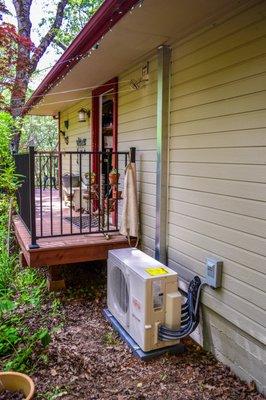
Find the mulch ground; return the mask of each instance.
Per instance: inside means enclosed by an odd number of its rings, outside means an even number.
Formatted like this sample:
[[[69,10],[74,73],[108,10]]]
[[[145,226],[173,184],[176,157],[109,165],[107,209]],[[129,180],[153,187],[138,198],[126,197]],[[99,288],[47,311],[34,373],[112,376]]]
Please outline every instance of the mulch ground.
[[[102,315],[102,310],[105,305],[105,273],[99,273],[99,267],[91,266],[90,270],[79,267],[74,270],[74,288],[59,296],[62,302],[58,320],[64,320],[63,326],[55,333],[47,351],[47,361],[38,361],[38,368],[32,377],[35,382],[39,399],[69,399],[90,400],[96,399],[121,400],[158,400],[192,400],[228,399],[233,400],[252,399],[260,400],[264,397],[258,394],[253,384],[249,385],[242,382],[226,367],[217,361],[191,340],[186,340],[187,352],[181,355],[166,355],[148,362],[144,362],[137,359],[113,331]],[[71,274],[71,267],[67,274]],[[70,278],[68,283],[73,284]]]

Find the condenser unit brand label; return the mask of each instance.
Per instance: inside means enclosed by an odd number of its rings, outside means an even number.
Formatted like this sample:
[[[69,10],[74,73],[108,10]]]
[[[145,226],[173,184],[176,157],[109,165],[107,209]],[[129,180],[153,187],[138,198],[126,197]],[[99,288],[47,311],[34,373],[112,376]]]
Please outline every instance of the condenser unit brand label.
[[[133,297],[132,296],[132,301],[133,309],[138,310],[136,311],[141,311],[141,303],[137,298]]]
[[[149,267],[151,268],[146,268],[145,270],[149,275],[154,276],[158,276],[168,274],[168,272],[165,268],[161,267]]]
[[[136,320],[140,321],[141,319],[142,304],[141,301],[134,297],[132,297],[132,315]]]
[[[153,306],[154,310],[158,310],[162,308],[163,306],[163,284],[161,280],[156,280],[151,284],[153,285],[152,290],[153,288]]]

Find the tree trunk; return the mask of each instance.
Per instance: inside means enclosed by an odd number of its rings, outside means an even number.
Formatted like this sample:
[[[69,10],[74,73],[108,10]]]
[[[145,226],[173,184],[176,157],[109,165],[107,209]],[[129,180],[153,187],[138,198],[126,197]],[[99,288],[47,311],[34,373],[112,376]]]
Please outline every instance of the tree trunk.
[[[38,47],[34,49],[22,43],[18,44],[18,59],[16,67],[16,74],[11,96],[10,111],[13,117],[16,121],[12,143],[11,144],[13,152],[18,152],[21,133],[19,118],[23,116],[24,107],[26,99],[26,94],[30,78],[37,67],[39,61],[55,37],[58,29],[61,27],[63,20],[64,10],[67,4],[68,0],[59,0],[54,20],[47,32],[41,39]],[[30,41],[31,31],[30,8],[31,10],[32,0],[13,0],[13,4],[15,8],[17,18],[19,34]]]
[[[21,126],[22,126],[20,118],[23,116],[23,111],[25,103],[26,98],[26,94],[29,82],[30,77],[27,72],[27,68],[19,70],[17,69],[16,77],[13,90],[11,96],[10,108],[10,112],[14,119],[15,120],[14,129],[11,145],[12,151],[13,153],[17,153],[19,148],[20,139],[21,133]]]

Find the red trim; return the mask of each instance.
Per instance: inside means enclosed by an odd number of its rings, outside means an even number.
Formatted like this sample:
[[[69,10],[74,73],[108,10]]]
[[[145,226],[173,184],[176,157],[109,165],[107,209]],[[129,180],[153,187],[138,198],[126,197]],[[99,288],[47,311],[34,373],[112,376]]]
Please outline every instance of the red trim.
[[[60,153],[61,149],[61,139],[60,135],[61,125],[61,114],[59,111],[58,116],[57,126],[58,130],[58,150]]]
[[[96,152],[100,150],[99,148],[100,118],[100,103],[99,99],[101,95],[109,91],[112,91],[114,96],[113,109],[113,151],[116,152],[117,151],[118,133],[118,79],[119,78],[115,77],[92,91],[92,145],[91,143],[92,150]],[[95,155],[93,157],[93,170],[96,174],[98,181],[99,179],[99,156]],[[112,167],[117,167],[118,162],[117,155],[114,155],[112,161]],[[112,223],[116,225],[116,212],[112,212]]]
[[[60,133],[61,127],[61,114],[59,111],[58,116],[58,150],[59,154],[58,165],[58,177],[59,187],[63,186],[62,185],[61,179],[62,175],[62,167],[60,158],[61,146],[61,137]],[[61,195],[61,190],[60,193]]]
[[[99,96],[107,92],[112,90],[114,95],[113,124],[113,151],[115,152],[117,151],[118,119],[118,79],[117,77],[110,80],[92,91],[92,144],[91,142],[92,151],[99,152],[99,137],[100,117],[99,113],[100,109],[99,104]],[[93,169],[97,174],[97,161],[94,157],[93,162]],[[116,160],[114,160],[113,166],[117,165],[116,164]]]
[[[58,79],[59,79],[79,61],[77,60],[66,62],[70,59],[84,54],[90,50],[94,44],[114,26],[139,0],[105,0],[105,1],[95,14],[92,17],[63,54],[26,103],[24,110],[24,114],[32,107],[41,100],[50,86],[55,84]]]

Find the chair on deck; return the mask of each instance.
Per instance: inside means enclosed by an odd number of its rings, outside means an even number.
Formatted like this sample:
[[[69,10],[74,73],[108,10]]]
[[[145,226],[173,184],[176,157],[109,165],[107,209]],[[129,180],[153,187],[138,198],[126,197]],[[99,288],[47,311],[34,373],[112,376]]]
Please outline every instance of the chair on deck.
[[[74,174],[70,175],[71,174],[64,174],[62,177],[62,185],[64,202],[66,206],[70,206],[71,199],[73,201],[73,205],[76,209],[76,205],[74,203],[74,195],[76,191],[80,189],[80,180],[78,175]],[[81,184],[82,191],[86,191],[86,186],[82,181]]]

